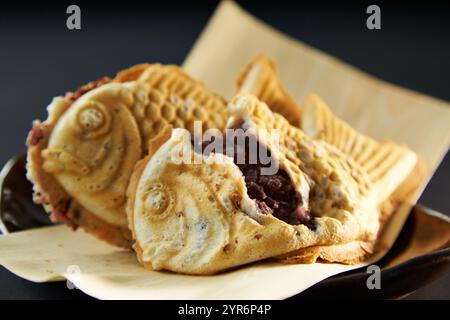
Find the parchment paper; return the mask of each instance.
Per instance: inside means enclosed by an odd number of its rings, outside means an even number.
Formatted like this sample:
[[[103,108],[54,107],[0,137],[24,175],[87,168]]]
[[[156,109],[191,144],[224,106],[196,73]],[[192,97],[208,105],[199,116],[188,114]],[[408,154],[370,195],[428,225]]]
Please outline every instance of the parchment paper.
[[[397,211],[384,236],[386,250],[393,243],[401,228],[409,210],[448,149],[450,140],[450,109],[448,103],[388,84],[365,74],[325,54],[287,37],[260,22],[243,11],[232,2],[222,2],[185,62],[184,67],[195,77],[205,82],[209,88],[229,98],[233,95],[235,78],[245,65],[259,53],[265,53],[276,61],[282,82],[294,98],[301,103],[305,95],[310,92],[318,93],[329,103],[335,113],[361,131],[379,139],[387,138],[407,144],[425,160],[428,170],[419,187],[415,189]],[[279,299],[291,296],[332,275],[359,267],[334,264],[288,265],[273,263],[258,263],[229,272],[213,276],[189,276],[145,270],[139,265],[133,253],[115,248],[99,241],[81,231],[75,232],[64,226],[54,226],[0,236],[0,263],[19,276],[37,282],[59,280],[65,277],[86,293],[101,299]],[[384,254],[384,250],[367,263],[371,263]]]

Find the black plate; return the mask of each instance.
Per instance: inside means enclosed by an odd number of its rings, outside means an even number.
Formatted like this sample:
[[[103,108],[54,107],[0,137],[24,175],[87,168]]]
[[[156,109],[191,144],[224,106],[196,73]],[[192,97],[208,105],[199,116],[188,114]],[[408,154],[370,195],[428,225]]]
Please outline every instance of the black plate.
[[[362,299],[366,298],[387,299],[399,298],[409,294],[429,283],[444,274],[450,266],[450,220],[446,216],[417,204],[413,209],[394,245],[385,257],[377,263],[381,270],[381,289],[368,290],[366,283],[369,276],[365,267],[328,278],[290,299],[293,300],[315,298],[335,298]],[[32,187],[25,175],[25,156],[23,155],[9,161],[2,170],[0,176],[0,225],[2,233],[7,233],[39,227],[46,226],[51,223],[41,206],[34,204],[32,200]]]

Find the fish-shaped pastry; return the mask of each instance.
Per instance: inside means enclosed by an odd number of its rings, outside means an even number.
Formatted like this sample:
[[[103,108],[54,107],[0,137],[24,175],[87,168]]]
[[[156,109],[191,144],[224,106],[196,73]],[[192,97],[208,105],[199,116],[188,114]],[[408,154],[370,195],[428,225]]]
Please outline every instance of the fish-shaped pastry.
[[[230,117],[224,134],[199,143],[186,129],[168,130],[150,143],[149,155],[136,165],[128,190],[127,212],[138,259],[147,269],[158,270],[164,269],[186,274],[210,274],[248,263],[272,257],[288,262],[309,263],[319,260],[346,263],[356,263],[372,252],[379,228],[379,213],[371,191],[372,185],[369,175],[354,161],[326,142],[309,137],[300,129],[291,125],[284,117],[271,111],[266,104],[252,95],[243,94],[234,98],[228,105]]]
[[[130,176],[137,161],[147,153],[148,141],[156,136],[167,127],[194,129],[194,121],[199,120],[203,129],[214,128],[224,129],[226,122],[226,104],[223,99],[207,90],[202,84],[191,78],[178,67],[155,64],[142,64],[120,72],[115,79],[105,79],[87,84],[75,92],[54,98],[48,108],[48,118],[43,122],[36,121],[28,137],[27,176],[34,185],[35,201],[42,204],[54,222],[64,222],[75,228],[79,226],[88,232],[115,245],[128,248],[131,244],[131,237],[125,211],[125,195]]]

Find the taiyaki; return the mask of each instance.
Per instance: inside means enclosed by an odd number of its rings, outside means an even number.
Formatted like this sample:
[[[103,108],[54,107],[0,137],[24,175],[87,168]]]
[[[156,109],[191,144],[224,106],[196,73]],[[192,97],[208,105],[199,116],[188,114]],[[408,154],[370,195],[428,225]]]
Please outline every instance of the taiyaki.
[[[379,228],[379,212],[370,191],[372,187],[369,175],[354,161],[326,142],[309,137],[300,129],[292,125],[281,115],[273,112],[253,95],[244,94],[234,97],[227,107],[230,116],[224,136],[215,136],[208,142],[196,142],[189,131],[182,129],[167,130],[150,143],[149,155],[139,162],[136,166],[127,191],[127,212],[138,259],[147,269],[166,270],[189,274],[212,274],[241,265],[268,258],[275,258],[286,262],[311,263],[317,260],[346,263],[356,263],[372,252]],[[250,161],[254,150],[258,150],[256,158]],[[266,153],[270,159],[260,157]],[[233,143],[224,145],[225,140]]]
[[[270,107],[272,111],[276,112],[282,115],[293,125],[299,127],[301,119],[301,108],[283,87],[279,81],[275,63],[271,59],[266,56],[261,54],[259,55],[247,65],[238,77],[236,81],[237,93],[246,93],[255,95],[258,98],[263,101]]]
[[[226,122],[226,103],[222,98],[210,92],[200,83],[192,79],[178,67],[155,64],[141,64],[121,72],[113,79],[104,78],[98,81],[87,84],[75,92],[54,98],[48,108],[48,118],[43,122],[36,121],[28,137],[27,176],[34,183],[35,202],[42,203],[54,222],[64,222],[75,228],[78,226],[104,240],[121,247],[130,248],[131,235],[128,226],[125,210],[125,195],[130,176],[137,161],[147,153],[148,140],[154,138],[168,126],[193,130],[195,121],[200,119],[202,129],[213,128],[224,129]]]

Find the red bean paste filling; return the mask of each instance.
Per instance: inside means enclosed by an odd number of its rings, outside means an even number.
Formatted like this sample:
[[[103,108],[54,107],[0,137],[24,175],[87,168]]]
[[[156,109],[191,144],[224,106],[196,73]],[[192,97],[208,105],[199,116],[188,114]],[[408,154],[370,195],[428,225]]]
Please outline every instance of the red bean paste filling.
[[[262,214],[271,214],[277,218],[289,224],[294,225],[303,224],[311,229],[315,229],[313,217],[310,212],[301,207],[302,203],[302,198],[300,194],[296,189],[285,170],[279,168],[275,174],[269,175],[262,174],[261,169],[266,167],[270,167],[270,163],[266,164],[261,163],[259,155],[262,154],[269,158],[271,162],[276,160],[271,157],[270,151],[257,141],[255,137],[246,135],[244,139],[238,139],[236,136],[245,134],[243,130],[239,130],[231,137],[225,133],[218,139],[214,139],[200,142],[197,137],[192,136],[192,141],[194,149],[197,153],[204,153],[206,147],[213,143],[215,148],[214,151],[229,155],[233,154],[235,164],[239,167],[245,178],[248,196],[256,202],[258,210]],[[257,152],[257,156],[250,157],[249,145],[257,145],[257,150],[251,150]],[[233,150],[226,150],[225,143],[228,139],[233,141],[227,145],[233,145]],[[250,163],[250,159],[256,159],[255,163]],[[245,146],[241,145],[245,139]],[[244,163],[239,163],[244,159]]]

